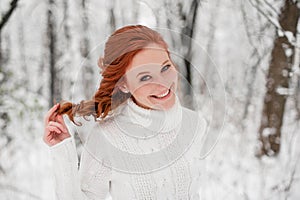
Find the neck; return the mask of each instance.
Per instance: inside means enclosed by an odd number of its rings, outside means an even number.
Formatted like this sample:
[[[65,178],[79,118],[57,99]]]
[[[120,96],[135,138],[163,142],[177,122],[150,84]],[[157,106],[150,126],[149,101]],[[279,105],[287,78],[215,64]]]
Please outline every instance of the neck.
[[[127,99],[126,103],[120,108],[119,113],[116,117],[117,122],[123,126],[127,125],[131,127],[132,131],[136,131],[136,125],[143,128],[143,129],[148,130],[154,132],[167,132],[175,129],[182,119],[182,108],[179,100],[177,96],[176,96],[174,105],[170,109],[166,110],[157,110],[153,109],[145,108],[136,103],[136,101],[132,98]]]

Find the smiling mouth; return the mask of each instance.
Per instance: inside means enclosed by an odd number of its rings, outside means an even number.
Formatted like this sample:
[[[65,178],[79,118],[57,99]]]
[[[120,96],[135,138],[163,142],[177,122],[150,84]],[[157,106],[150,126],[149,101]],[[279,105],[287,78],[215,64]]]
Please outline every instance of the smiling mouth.
[[[168,89],[164,92],[158,95],[150,95],[150,97],[161,100],[166,99],[171,95],[171,88],[172,88],[174,84],[172,84],[169,89]]]
[[[167,91],[160,95],[152,95],[150,96],[158,99],[162,99],[166,97],[170,94],[170,89],[167,90]]]

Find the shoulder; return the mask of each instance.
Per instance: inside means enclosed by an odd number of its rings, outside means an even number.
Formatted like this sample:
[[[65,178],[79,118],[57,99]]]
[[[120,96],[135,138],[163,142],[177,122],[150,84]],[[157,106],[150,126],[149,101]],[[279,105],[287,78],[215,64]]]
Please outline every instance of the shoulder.
[[[81,126],[76,126],[75,124],[75,128],[81,140],[86,145],[88,140],[89,142],[92,138],[97,137],[101,137],[105,131],[106,130],[111,130],[111,127],[114,126],[113,120],[114,122],[114,117],[105,117],[104,119],[96,118],[96,119],[92,116],[87,116],[83,117],[81,116],[77,116],[73,118],[76,123],[80,123]]]
[[[97,121],[95,120],[93,116],[76,116],[75,115],[74,120],[77,124],[80,124],[78,125],[80,126],[74,125],[80,129],[82,127],[91,127],[95,125]]]
[[[84,116],[86,117],[80,116],[76,116],[75,115],[74,120],[80,126],[74,125],[75,129],[79,136],[83,143],[84,142],[85,142],[87,138],[91,133],[97,124],[97,120],[96,122],[93,116]]]

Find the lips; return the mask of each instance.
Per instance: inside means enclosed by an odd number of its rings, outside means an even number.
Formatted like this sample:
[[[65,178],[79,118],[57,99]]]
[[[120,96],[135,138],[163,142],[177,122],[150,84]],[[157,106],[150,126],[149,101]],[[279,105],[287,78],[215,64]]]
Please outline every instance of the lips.
[[[174,82],[170,87],[170,88],[160,93],[161,94],[150,95],[150,97],[157,99],[165,99],[169,97],[171,93],[172,89],[174,85]]]
[[[170,93],[170,89],[167,90],[161,94],[159,95],[152,95],[150,96],[156,98],[160,99],[165,97]]]

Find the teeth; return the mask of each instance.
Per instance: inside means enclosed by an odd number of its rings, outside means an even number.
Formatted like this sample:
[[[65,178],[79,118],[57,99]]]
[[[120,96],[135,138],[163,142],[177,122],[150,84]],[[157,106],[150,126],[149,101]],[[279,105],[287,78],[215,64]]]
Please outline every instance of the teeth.
[[[157,97],[161,98],[167,96],[169,92],[169,90],[167,90],[164,94],[157,96]]]

